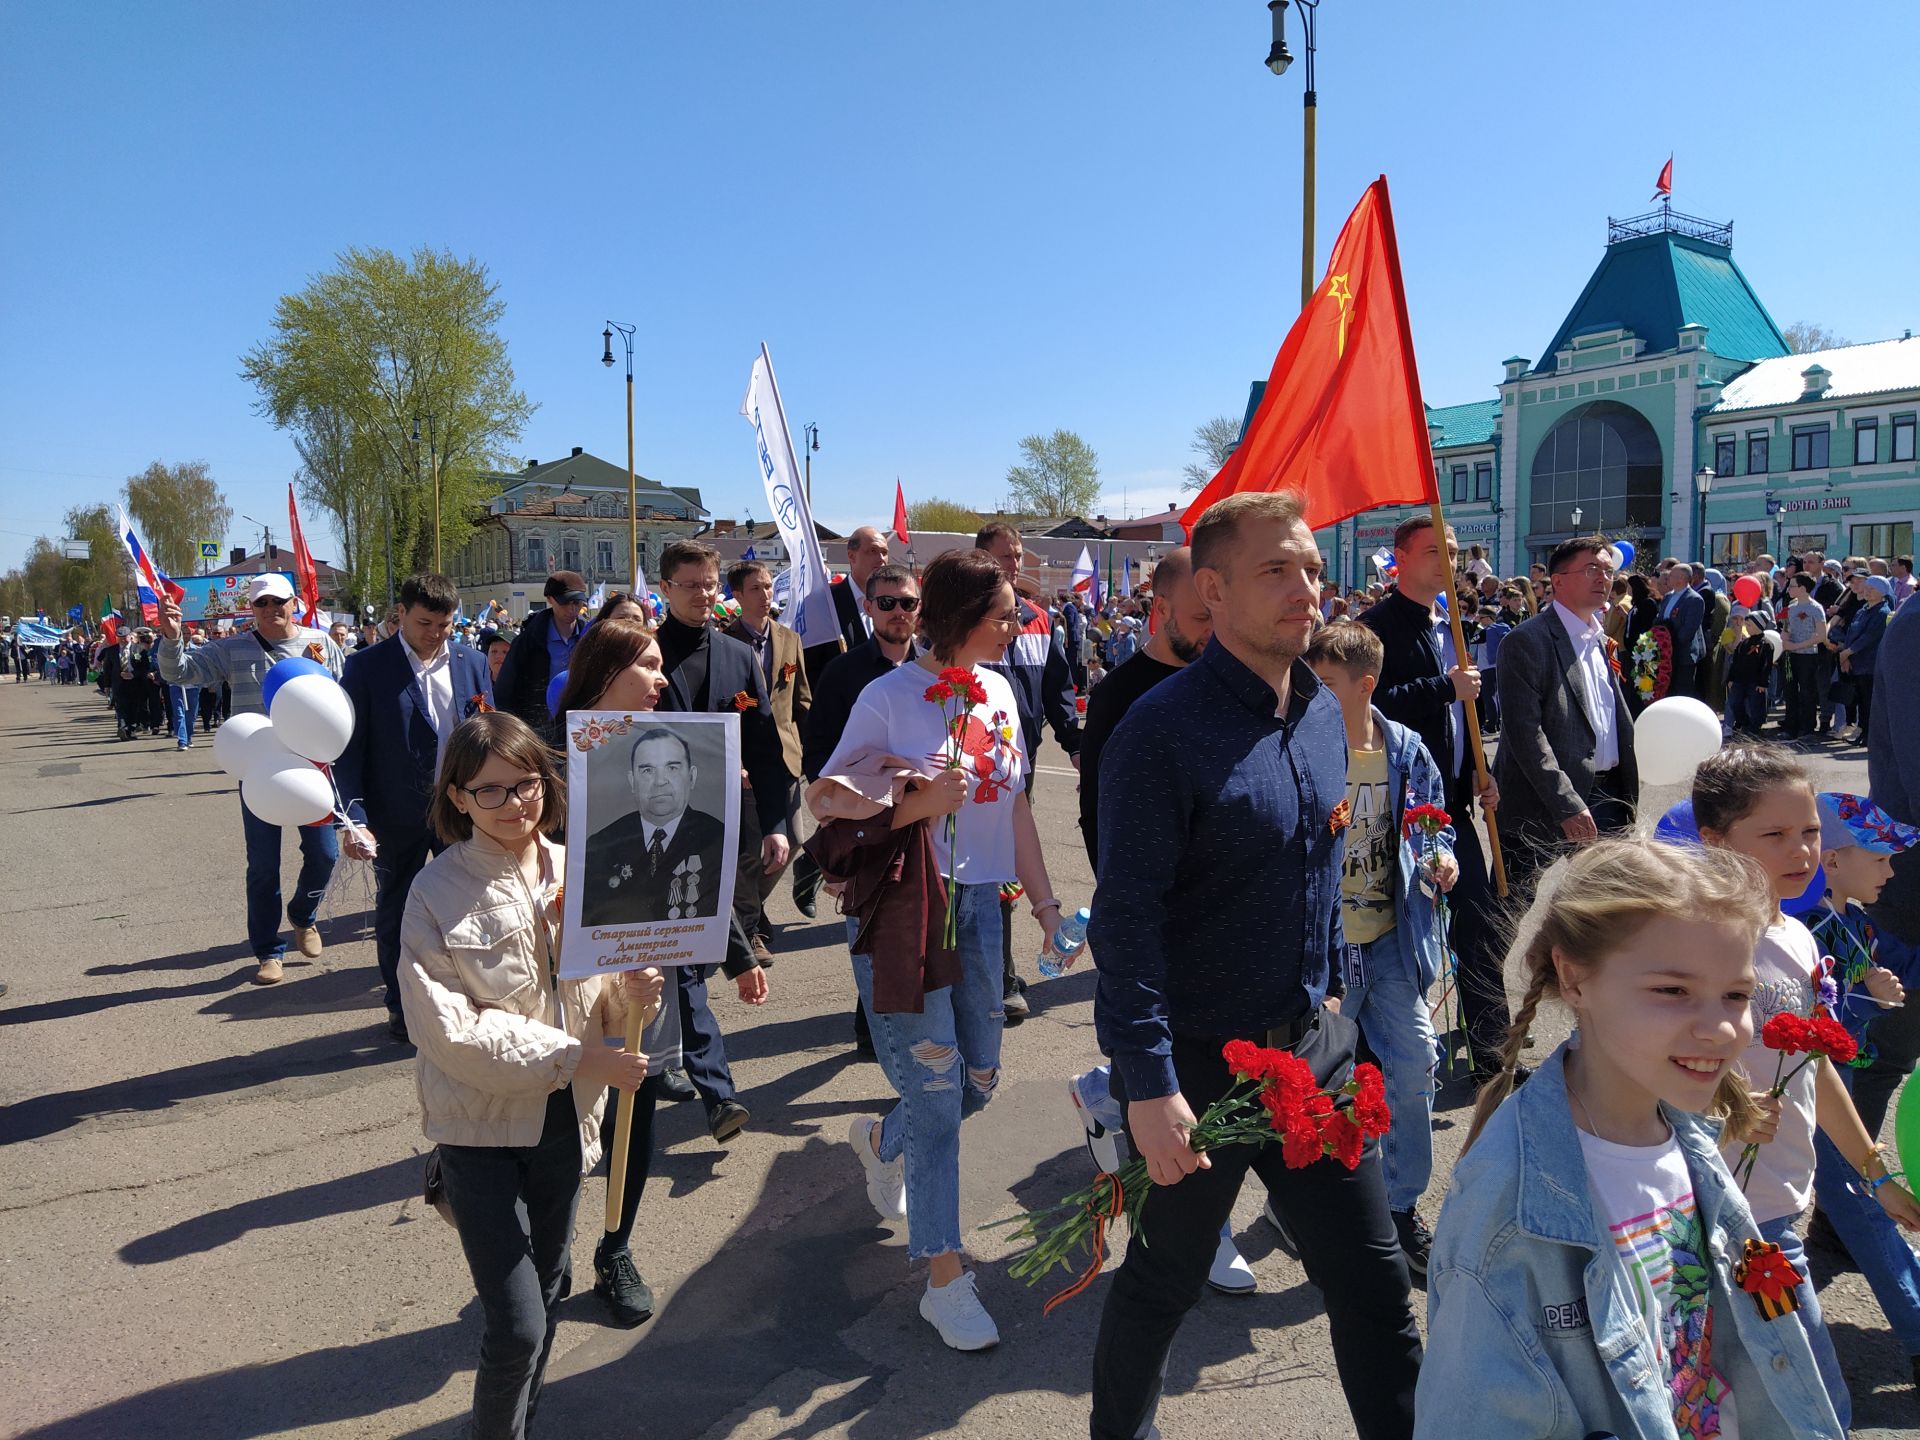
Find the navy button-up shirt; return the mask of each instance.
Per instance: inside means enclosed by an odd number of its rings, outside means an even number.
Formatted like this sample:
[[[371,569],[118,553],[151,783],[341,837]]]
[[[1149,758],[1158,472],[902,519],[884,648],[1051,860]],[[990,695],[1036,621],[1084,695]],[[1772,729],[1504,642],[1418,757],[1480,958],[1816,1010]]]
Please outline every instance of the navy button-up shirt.
[[[1333,818],[1345,795],[1347,740],[1340,706],[1303,662],[1293,666],[1287,711],[1278,716],[1276,692],[1215,639],[1198,660],[1156,687],[1133,706],[1110,739],[1098,776],[1100,873],[1088,939],[1099,969],[1095,1017],[1100,1043],[1121,1070],[1129,1099],[1162,1098],[1179,1090],[1171,1059],[1172,1031],[1215,1036],[1245,1035],[1299,1018],[1322,1002],[1341,941],[1339,878],[1345,837]]]

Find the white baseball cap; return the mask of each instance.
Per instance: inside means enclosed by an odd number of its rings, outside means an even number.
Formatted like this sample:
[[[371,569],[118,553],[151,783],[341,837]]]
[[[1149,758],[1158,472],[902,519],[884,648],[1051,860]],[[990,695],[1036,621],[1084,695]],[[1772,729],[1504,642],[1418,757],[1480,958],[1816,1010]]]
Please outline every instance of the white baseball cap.
[[[248,605],[265,598],[288,600],[294,598],[293,588],[285,576],[278,573],[270,573],[254,577],[248,584]]]

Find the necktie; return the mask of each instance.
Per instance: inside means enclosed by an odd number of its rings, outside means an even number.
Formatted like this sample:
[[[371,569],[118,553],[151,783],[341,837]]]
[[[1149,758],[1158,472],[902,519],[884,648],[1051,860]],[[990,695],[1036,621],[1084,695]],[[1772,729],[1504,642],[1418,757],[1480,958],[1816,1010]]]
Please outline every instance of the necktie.
[[[657,876],[663,864],[665,848],[664,830],[655,830],[649,850],[650,875]]]

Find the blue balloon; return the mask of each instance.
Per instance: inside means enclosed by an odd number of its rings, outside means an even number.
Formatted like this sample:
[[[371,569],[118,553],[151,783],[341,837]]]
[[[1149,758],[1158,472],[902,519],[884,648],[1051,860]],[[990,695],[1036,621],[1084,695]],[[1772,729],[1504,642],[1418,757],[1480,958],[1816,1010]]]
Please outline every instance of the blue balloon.
[[[1656,824],[1654,838],[1675,844],[1696,845],[1701,843],[1690,797],[1673,805]],[[1796,918],[1811,911],[1821,903],[1825,895],[1826,883],[1823,867],[1817,866],[1808,886],[1801,895],[1782,903],[1781,908],[1786,915]]]
[[[557,713],[557,703],[564,689],[570,672],[565,669],[553,676],[547,688],[545,699],[547,708],[550,713]]]
[[[1631,567],[1636,553],[1635,547],[1629,542],[1621,541],[1615,541],[1612,546],[1621,556],[1620,568],[1624,570]]]
[[[1442,591],[1436,595],[1436,605],[1442,613],[1447,613],[1449,609],[1448,597],[1445,591]]]
[[[332,673],[325,665],[304,656],[289,656],[277,660],[268,670],[262,682],[262,703],[270,712],[273,699],[280,687],[290,680],[302,675],[319,675],[334,680]]]

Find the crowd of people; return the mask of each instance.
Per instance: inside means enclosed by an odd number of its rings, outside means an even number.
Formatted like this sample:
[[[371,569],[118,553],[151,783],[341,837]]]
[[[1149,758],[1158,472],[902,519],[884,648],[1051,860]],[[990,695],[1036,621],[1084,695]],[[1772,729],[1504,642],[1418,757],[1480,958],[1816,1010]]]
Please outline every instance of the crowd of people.
[[[1203,1291],[1256,1288],[1229,1221],[1248,1172],[1265,1187],[1267,1220],[1319,1290],[1355,1431],[1362,1436],[1550,1436],[1843,1436],[1851,1404],[1797,1228],[1809,1205],[1865,1276],[1920,1376],[1920,1210],[1877,1137],[1920,1048],[1905,996],[1920,980],[1920,721],[1872,680],[1920,664],[1910,562],[1762,557],[1740,578],[1671,559],[1628,572],[1607,536],[1576,537],[1512,580],[1423,515],[1400,524],[1382,581],[1335,596],[1295,498],[1243,493],[1213,505],[1138,592],[1091,605],[1031,584],[1018,530],[997,523],[916,574],[873,526],[856,530],[831,589],[838,635],[809,648],[777,618],[768,568],[677,540],[660,557],[662,614],[645,597],[611,596],[593,617],[582,577],[559,572],[523,623],[465,627],[446,576],[412,576],[383,626],[305,628],[282,576],[255,579],[243,630],[196,634],[171,603],[111,648],[116,714],[190,742],[193,716],[259,713],[265,670],[294,653],[326,664],[352,697],[359,724],[334,772],[352,825],[304,827],[295,893],[280,892],[281,831],[244,812],[247,928],[262,984],[280,980],[287,943],[318,956],[317,906],[342,851],[374,867],[376,949],[393,1041],[417,1048],[424,1130],[486,1321],[469,1434],[524,1436],[539,1402],[585,1174],[599,1159],[608,1090],[633,1112],[621,1211],[594,1254],[595,1289],[615,1325],[640,1325],[656,1308],[635,1250],[660,1101],[698,1101],[719,1144],[751,1124],[701,966],[574,982],[556,979],[566,788],[555,750],[569,713],[602,709],[734,713],[741,724],[739,875],[723,972],[748,1007],[769,998],[769,901],[788,870],[801,914],[815,916],[824,884],[845,918],[853,1042],[894,1092],[886,1111],[851,1123],[847,1173],[927,1272],[919,1313],[947,1347],[978,1351],[1000,1339],[966,1255],[963,1175],[1002,1076],[1001,1033],[1028,1015],[1010,921],[1022,902],[1050,942],[1063,922],[1030,803],[1048,728],[1077,772],[1080,827],[1090,865],[1097,1058],[1062,1081],[1096,1168],[1117,1174],[1123,1133],[1154,1182],[1106,1297],[1091,1364],[1095,1440],[1153,1435],[1170,1349]],[[1229,1041],[1288,1050],[1335,1092],[1367,1061],[1382,1070],[1392,1124],[1354,1163],[1291,1164],[1277,1144],[1192,1148],[1197,1118],[1235,1084]],[[1725,709],[1729,743],[1692,780],[1697,845],[1654,841],[1643,807],[1633,721],[1647,703],[1684,694]],[[1436,1032],[1436,986],[1453,988],[1478,1109],[1468,1150],[1435,1217],[1432,1137],[1436,1073],[1454,1040]],[[1753,743],[1778,708],[1781,740],[1851,732],[1868,749],[1869,794],[1818,793],[1791,747]],[[1768,1021],[1819,1013],[1845,1025],[1862,1063],[1815,1061],[1780,1084]],[[1530,1065],[1531,1027],[1548,1002],[1572,1010],[1575,1037]],[[972,702],[957,726],[926,696],[960,672]],[[632,1005],[656,1010],[636,1055],[612,1047]],[[1804,922],[1783,913],[1820,870],[1826,887]],[[1755,1263],[1774,1278],[1772,1314],[1747,1282]],[[1414,1320],[1414,1282],[1428,1288],[1428,1341]],[[73,669],[106,675],[106,651],[88,651]],[[1504,973],[1517,925],[1520,982]],[[1499,737],[1488,767],[1473,733]]]

